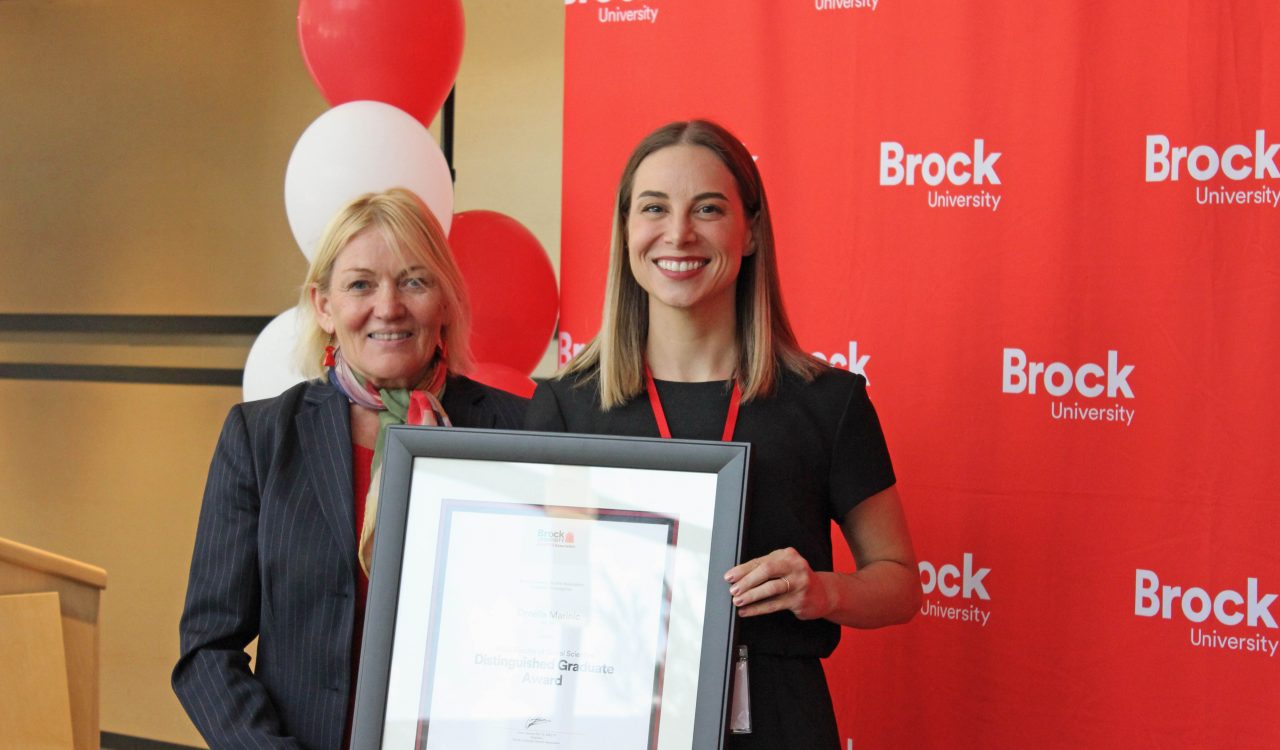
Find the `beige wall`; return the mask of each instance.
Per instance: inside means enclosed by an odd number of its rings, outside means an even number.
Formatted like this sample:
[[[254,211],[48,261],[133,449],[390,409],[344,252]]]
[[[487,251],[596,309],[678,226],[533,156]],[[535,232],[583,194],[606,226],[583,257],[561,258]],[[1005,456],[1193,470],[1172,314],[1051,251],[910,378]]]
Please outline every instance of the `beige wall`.
[[[520,221],[539,238],[558,270],[561,208],[561,155],[562,151],[564,3],[559,0],[471,0],[464,2],[468,37],[457,82],[455,136],[456,210],[487,209],[503,212]]]
[[[288,229],[282,197],[285,164],[301,131],[328,107],[306,74],[295,36],[296,1],[284,0],[2,0],[0,9],[0,313],[274,315],[291,305],[305,266]],[[205,472],[223,416],[240,395],[236,388],[0,380],[0,535],[106,567],[110,578],[102,609],[102,728],[106,731],[184,744],[202,744],[171,693],[167,678],[178,649],[176,631]],[[558,258],[563,40],[563,4],[555,1],[468,0],[466,49],[458,81],[455,152],[457,211],[486,207],[520,219]],[[253,337],[98,336],[0,333],[0,361],[240,367]]]
[[[283,171],[297,135],[327,107],[308,77],[294,38],[295,2],[233,0],[8,0],[0,5],[0,161],[3,165],[0,231],[6,242],[0,284],[0,302],[6,312],[197,314],[275,314],[290,303],[289,280],[302,276],[302,256],[294,250],[283,209]]]

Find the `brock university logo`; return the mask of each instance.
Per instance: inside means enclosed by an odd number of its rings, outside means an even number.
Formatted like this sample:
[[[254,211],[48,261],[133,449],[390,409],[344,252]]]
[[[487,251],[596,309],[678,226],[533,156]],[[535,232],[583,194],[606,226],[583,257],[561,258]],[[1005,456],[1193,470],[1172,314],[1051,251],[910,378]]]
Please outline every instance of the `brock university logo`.
[[[920,609],[921,614],[930,618],[951,620],[986,627],[991,616],[991,610],[981,603],[991,601],[985,580],[991,572],[991,568],[975,566],[973,553],[964,552],[960,566],[950,563],[938,565],[924,559],[918,563],[922,589],[925,596]]]
[[[846,370],[863,376],[868,386],[872,383],[866,371],[866,368],[870,358],[870,354],[860,354],[857,340],[848,340],[847,357],[844,352],[837,351],[830,354],[818,351],[811,352],[812,356],[822,360],[833,367]]]
[[[972,148],[945,155],[937,152],[910,152],[902,143],[895,141],[882,141],[879,145],[879,184],[883,187],[926,185],[929,189],[926,197],[929,208],[964,208],[985,210],[993,212],[998,210],[1003,195],[993,188],[1002,184],[995,165],[1003,153],[988,148],[985,138],[975,138]]]
[[[1086,362],[1074,367],[1061,361],[1045,362],[1032,360],[1024,349],[1006,346],[1002,353],[1002,390],[1003,394],[1033,396],[1043,394],[1055,397],[1050,406],[1050,417],[1055,420],[1117,423],[1127,427],[1132,425],[1136,411],[1130,403],[1134,398],[1134,392],[1129,380],[1135,369],[1135,365],[1122,362],[1119,350],[1107,350],[1105,364]],[[1099,404],[1097,400],[1105,397],[1106,401]]]
[[[1163,584],[1157,571],[1136,568],[1134,598],[1134,615],[1142,618],[1181,619],[1190,623],[1189,640],[1192,647],[1236,651],[1274,658],[1280,646],[1280,629],[1275,618],[1275,604],[1280,594],[1265,592],[1256,577],[1246,577],[1244,593],[1229,588],[1213,593],[1204,587]]]
[[[1269,142],[1266,129],[1256,129],[1250,142],[1235,143],[1220,150],[1210,145],[1179,145],[1166,134],[1148,134],[1145,143],[1145,179],[1146,183],[1177,182],[1189,179],[1195,183],[1195,201],[1201,205],[1258,205],[1273,208],[1280,207],[1280,168],[1277,164],[1277,156],[1280,152],[1280,143]]]

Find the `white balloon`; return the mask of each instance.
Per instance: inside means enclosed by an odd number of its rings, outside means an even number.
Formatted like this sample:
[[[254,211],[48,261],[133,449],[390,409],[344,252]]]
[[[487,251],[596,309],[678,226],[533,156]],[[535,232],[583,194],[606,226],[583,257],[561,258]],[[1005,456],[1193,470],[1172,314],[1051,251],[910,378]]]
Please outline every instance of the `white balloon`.
[[[449,168],[444,155],[428,130],[415,118],[392,105],[371,101],[353,101],[334,107],[317,118],[300,137],[291,156],[285,178],[285,202],[289,222],[296,241],[309,261],[314,255],[320,238],[329,221],[345,204],[364,193],[403,187],[415,192],[433,212],[447,235],[453,214],[453,187]]]
[[[294,346],[298,338],[296,308],[290,308],[273,319],[261,332],[250,349],[244,368],[243,392],[245,401],[274,397],[290,387],[307,379],[293,365]]]

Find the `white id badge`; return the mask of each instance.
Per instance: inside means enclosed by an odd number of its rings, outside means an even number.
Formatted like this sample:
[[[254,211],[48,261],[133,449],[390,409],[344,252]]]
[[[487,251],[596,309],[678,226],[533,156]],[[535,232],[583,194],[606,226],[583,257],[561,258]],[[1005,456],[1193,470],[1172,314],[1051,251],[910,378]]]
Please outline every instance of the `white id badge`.
[[[737,659],[734,666],[731,705],[730,730],[733,734],[747,734],[752,732],[749,686],[748,650],[746,645],[739,645],[737,653]]]

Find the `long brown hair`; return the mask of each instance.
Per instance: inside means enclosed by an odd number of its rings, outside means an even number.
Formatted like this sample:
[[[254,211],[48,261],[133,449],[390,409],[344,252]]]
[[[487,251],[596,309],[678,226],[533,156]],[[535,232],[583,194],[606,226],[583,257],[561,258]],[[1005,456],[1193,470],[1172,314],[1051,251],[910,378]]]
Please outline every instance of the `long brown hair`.
[[[752,156],[736,137],[718,124],[703,119],[668,123],[649,134],[634,149],[623,170],[617,192],[604,306],[600,332],[571,362],[559,377],[599,376],[602,409],[609,409],[627,402],[644,390],[644,356],[648,333],[648,295],[633,276],[628,258],[627,229],[636,169],[648,156],[666,147],[685,144],[703,147],[713,152],[732,174],[748,221],[753,252],[743,258],[735,288],[738,358],[737,376],[744,401],[772,393],[781,374],[780,368],[809,381],[821,371],[821,365],[799,347],[785,311],[778,278],[773,231],[763,183]]]

